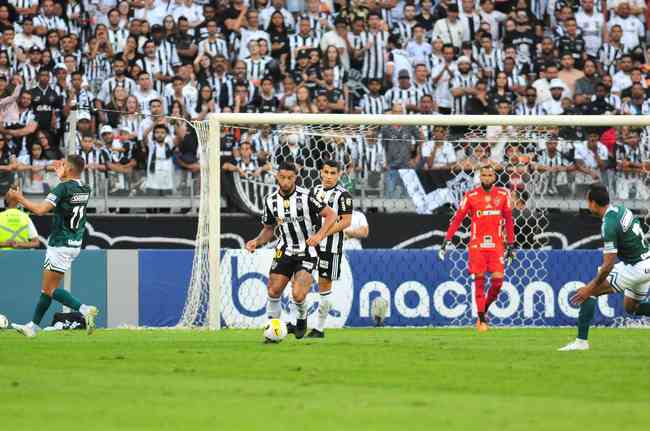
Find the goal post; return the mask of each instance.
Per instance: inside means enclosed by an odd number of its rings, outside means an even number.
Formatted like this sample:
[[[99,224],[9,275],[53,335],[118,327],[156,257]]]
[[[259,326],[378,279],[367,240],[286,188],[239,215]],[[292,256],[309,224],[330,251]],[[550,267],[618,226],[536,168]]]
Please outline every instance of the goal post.
[[[209,115],[207,120],[192,123],[198,133],[201,166],[200,203],[195,253],[191,278],[183,314],[178,325],[182,327],[204,327],[217,330],[223,327],[258,327],[263,320],[259,312],[241,315],[232,304],[245,304],[251,310],[261,310],[266,298],[266,293],[242,288],[235,290],[231,284],[241,276],[231,272],[235,265],[248,265],[259,272],[268,270],[269,261],[267,257],[252,256],[240,251],[222,250],[220,245],[221,229],[221,144],[225,128],[238,130],[242,138],[256,133],[262,125],[270,125],[279,136],[279,145],[289,145],[294,137],[302,145],[309,141],[318,141],[317,150],[309,152],[303,168],[311,171],[305,180],[309,187],[314,180],[314,171],[328,146],[335,147],[337,142],[356,136],[367,140],[383,126],[402,126],[462,128],[461,136],[453,137],[453,143],[458,153],[473,154],[474,148],[498,148],[506,157],[511,148],[530,144],[537,150],[556,134],[556,128],[627,128],[641,130],[645,153],[650,150],[650,116],[600,116],[566,115],[532,116],[502,115],[383,115],[271,113],[259,114],[218,113]],[[515,166],[506,172],[509,181],[517,178],[518,186],[529,195],[519,216],[522,225],[531,230],[526,249],[521,255],[526,261],[518,264],[510,276],[521,281],[543,278],[544,262],[534,250],[546,248],[543,236],[547,204],[554,201],[539,189],[544,181],[543,174],[519,171]],[[264,179],[257,178],[236,183],[241,193],[243,182],[246,191],[258,190],[251,200],[250,213],[257,214],[261,213],[260,196],[276,187],[271,174]],[[465,270],[465,258],[461,250],[450,253],[455,261],[451,276],[460,283],[471,284]],[[535,318],[524,314],[503,324],[535,324]],[[473,173],[470,163],[457,169],[470,181]],[[460,250],[467,239],[467,225],[460,234]],[[455,323],[462,325],[469,323],[468,316],[460,316]],[[270,163],[274,169],[277,165],[272,153]],[[222,262],[227,256],[233,262]],[[383,141],[382,145],[390,145],[390,141]],[[560,202],[564,199],[555,197]]]

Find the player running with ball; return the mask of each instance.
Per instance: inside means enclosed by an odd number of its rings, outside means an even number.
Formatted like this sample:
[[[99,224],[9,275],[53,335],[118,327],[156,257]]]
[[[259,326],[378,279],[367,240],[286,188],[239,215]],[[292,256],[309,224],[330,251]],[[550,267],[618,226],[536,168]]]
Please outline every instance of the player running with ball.
[[[62,162],[55,165],[56,173],[61,181],[40,203],[33,202],[25,198],[17,188],[9,189],[7,196],[16,200],[27,210],[37,215],[42,215],[54,211],[51,233],[49,237],[43,272],[41,295],[35,309],[32,321],[24,325],[12,324],[13,328],[27,337],[34,337],[40,329],[38,325],[47,311],[53,299],[74,310],[82,313],[85,319],[87,332],[91,334],[95,328],[95,322],[98,311],[96,307],[83,304],[69,292],[59,286],[65,274],[70,268],[75,258],[79,255],[86,224],[86,209],[91,193],[91,188],[79,179],[86,164],[80,156],[70,155]]]
[[[505,255],[509,265],[514,257],[514,226],[510,196],[508,190],[494,185],[496,181],[496,174],[494,168],[490,165],[485,165],[480,168],[480,177],[481,185],[473,190],[466,193],[460,207],[452,219],[443,244],[438,255],[442,261],[454,235],[465,217],[469,214],[471,218],[471,235],[468,249],[469,263],[469,271],[474,279],[475,287],[475,301],[478,314],[477,329],[480,333],[488,330],[487,321],[485,315],[490,306],[497,298],[502,286],[504,274],[504,248],[503,227],[504,221],[507,240]],[[485,294],[485,273],[491,273],[491,284],[487,298]]]
[[[288,283],[292,280],[292,294],[297,312],[297,319],[294,334],[297,339],[303,338],[307,328],[307,310],[306,297],[312,285],[312,271],[316,269],[318,257],[316,247],[326,236],[336,221],[336,215],[332,209],[305,189],[296,186],[297,172],[294,164],[284,163],[279,166],[276,178],[279,189],[266,197],[262,222],[263,228],[256,238],[247,242],[245,248],[251,253],[271,240],[274,236],[276,226],[278,231],[278,241],[275,248],[275,255],[271,266],[267,291],[268,295],[266,309],[268,319],[279,319],[281,314],[281,296]]]
[[[642,302],[647,298],[650,287],[650,251],[638,218],[628,209],[621,205],[611,206],[608,191],[603,184],[592,184],[587,195],[588,206],[591,212],[602,219],[601,233],[604,241],[603,262],[595,278],[578,290],[571,300],[574,305],[580,305],[578,320],[578,337],[559,351],[589,350],[588,331],[594,316],[598,296],[615,293],[624,293],[624,308],[627,313],[638,316],[650,316],[650,302]]]

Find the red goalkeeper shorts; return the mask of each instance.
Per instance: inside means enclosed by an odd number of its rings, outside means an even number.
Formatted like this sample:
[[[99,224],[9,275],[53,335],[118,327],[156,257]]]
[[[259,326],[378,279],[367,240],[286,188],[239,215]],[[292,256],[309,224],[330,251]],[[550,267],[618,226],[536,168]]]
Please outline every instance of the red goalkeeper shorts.
[[[504,251],[501,249],[490,249],[470,248],[468,254],[469,260],[468,265],[470,274],[485,273],[504,273],[504,261],[503,257]]]

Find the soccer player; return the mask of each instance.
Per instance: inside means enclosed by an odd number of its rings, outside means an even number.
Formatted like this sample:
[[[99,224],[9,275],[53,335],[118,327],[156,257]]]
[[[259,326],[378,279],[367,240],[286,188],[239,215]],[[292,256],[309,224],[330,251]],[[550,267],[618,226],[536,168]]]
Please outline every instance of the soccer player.
[[[583,287],[579,289],[571,299],[571,304],[580,305],[577,325],[578,333],[576,340],[558,350],[562,351],[589,350],[588,331],[594,316],[598,296],[615,293],[624,293],[624,309],[627,313],[638,316],[650,316],[650,302],[644,302],[650,289],[650,251],[638,218],[628,209],[621,205],[611,205],[607,188],[601,184],[591,184],[587,194],[587,200],[590,211],[602,219],[601,234],[604,242],[603,262],[599,268],[596,277]],[[617,255],[620,262],[616,262]]]
[[[277,226],[278,234],[278,241],[275,247],[275,255],[271,267],[267,292],[268,296],[266,310],[269,319],[278,319],[281,313],[281,296],[288,282],[292,279],[292,294],[297,312],[297,319],[294,334],[297,339],[303,338],[307,328],[307,311],[306,296],[312,284],[312,272],[316,267],[318,257],[316,247],[326,236],[336,221],[336,213],[323,202],[310,194],[308,190],[296,186],[297,172],[295,165],[283,162],[279,167],[276,179],[279,189],[266,196],[262,230],[256,238],[247,242],[245,248],[251,253],[271,240]]]
[[[25,325],[12,324],[13,328],[27,337],[35,337],[41,321],[53,299],[70,308],[83,314],[88,334],[93,334],[98,310],[95,306],[83,304],[69,292],[58,286],[74,260],[79,255],[86,223],[86,209],[91,193],[90,187],[82,183],[80,178],[85,166],[84,160],[79,155],[72,155],[55,165],[56,174],[62,182],[52,190],[41,203],[33,202],[25,198],[20,190],[16,188],[10,190],[7,194],[8,199],[15,199],[27,210],[37,215],[43,215],[51,211],[55,212],[48,242],[43,272],[42,290],[31,321]]]
[[[343,231],[350,226],[353,208],[352,197],[339,182],[342,172],[341,166],[334,160],[326,160],[320,170],[321,184],[314,187],[312,194],[332,208],[338,217],[336,222],[328,232],[326,238],[318,245],[318,268],[319,278],[318,282],[320,298],[317,323],[307,336],[309,338],[324,338],[324,326],[331,307],[329,299],[332,289],[332,282],[339,279],[344,237]]]
[[[471,234],[468,253],[469,257],[469,271],[472,275],[475,285],[475,300],[478,314],[477,329],[480,333],[488,330],[487,321],[485,315],[490,306],[497,298],[503,283],[504,271],[504,248],[503,223],[505,222],[506,239],[505,256],[509,264],[514,257],[514,226],[510,196],[506,189],[495,186],[496,174],[493,165],[483,165],[480,169],[480,177],[481,185],[473,190],[466,193],[460,207],[452,219],[443,244],[439,252],[440,259],[444,261],[444,256],[452,238],[465,217],[469,214],[471,218]],[[485,291],[485,273],[491,273],[491,286],[486,300]]]

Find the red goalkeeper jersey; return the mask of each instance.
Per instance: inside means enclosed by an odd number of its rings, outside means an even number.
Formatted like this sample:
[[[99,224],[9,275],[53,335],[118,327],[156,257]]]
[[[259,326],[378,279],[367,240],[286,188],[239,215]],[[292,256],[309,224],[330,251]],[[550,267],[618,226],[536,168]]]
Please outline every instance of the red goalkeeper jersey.
[[[514,226],[510,196],[508,190],[494,186],[487,192],[480,186],[466,193],[460,207],[452,219],[446,235],[446,241],[451,239],[464,219],[469,213],[471,220],[471,236],[469,244],[469,248],[494,249],[503,249],[504,243],[504,224],[507,238],[507,244],[512,244],[514,240]]]

